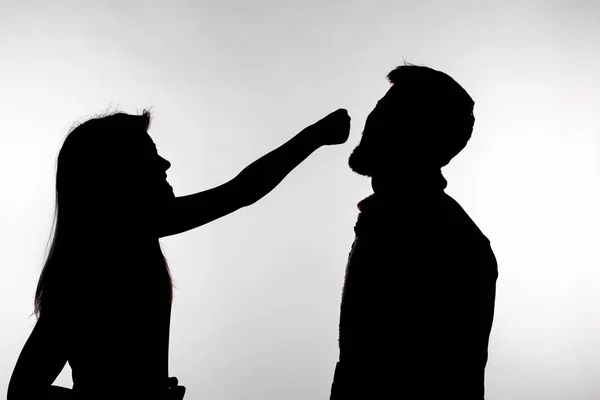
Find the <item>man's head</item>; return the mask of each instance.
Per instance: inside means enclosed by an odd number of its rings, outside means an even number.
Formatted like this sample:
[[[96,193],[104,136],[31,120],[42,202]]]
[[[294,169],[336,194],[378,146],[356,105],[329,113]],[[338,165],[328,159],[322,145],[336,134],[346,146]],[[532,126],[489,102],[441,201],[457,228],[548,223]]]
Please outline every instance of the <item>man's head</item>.
[[[411,65],[404,65],[396,68],[387,75],[392,86],[368,116],[360,143],[354,150],[349,159],[351,169],[361,175],[369,176],[389,174],[395,175],[409,168],[414,171],[438,169],[444,166],[465,147],[472,133],[474,121],[473,112],[474,102],[465,90],[449,76],[439,71],[427,67]]]

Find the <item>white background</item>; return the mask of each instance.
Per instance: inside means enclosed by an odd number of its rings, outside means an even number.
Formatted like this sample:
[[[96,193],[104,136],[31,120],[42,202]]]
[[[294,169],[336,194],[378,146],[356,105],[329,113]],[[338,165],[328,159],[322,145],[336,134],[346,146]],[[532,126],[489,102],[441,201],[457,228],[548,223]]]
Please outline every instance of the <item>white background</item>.
[[[384,75],[405,60],[446,71],[475,98],[476,125],[471,143],[443,172],[450,183],[446,191],[460,202],[492,242],[499,263],[500,275],[486,380],[488,400],[600,399],[600,343],[599,214],[600,3],[593,1],[265,1],[158,1],[34,2],[2,0],[0,12],[0,183],[0,302],[2,321],[0,348],[0,385],[4,391],[19,353],[34,324],[33,297],[50,232],[54,202],[54,162],[61,143],[72,124],[110,108],[135,113],[153,105],[154,119],[150,132],[161,154],[173,163],[168,175],[177,196],[207,189],[229,180],[249,163],[291,138],[295,133],[337,108],[346,107],[352,116],[352,134],[347,144],[318,150],[259,203],[194,231],[161,240],[176,282],[171,331],[170,371],[188,388],[186,399],[327,399],[337,356],[337,328],[341,287],[357,214],[356,203],[371,193],[369,181],[349,171],[346,158],[359,139],[366,115],[389,87]],[[56,383],[70,386],[70,371],[67,366]]]

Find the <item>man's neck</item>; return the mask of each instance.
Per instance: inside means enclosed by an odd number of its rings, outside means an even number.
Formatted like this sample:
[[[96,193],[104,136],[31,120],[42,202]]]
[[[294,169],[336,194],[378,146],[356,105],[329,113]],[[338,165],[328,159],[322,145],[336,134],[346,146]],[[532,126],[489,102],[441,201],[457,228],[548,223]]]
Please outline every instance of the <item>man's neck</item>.
[[[386,196],[419,194],[430,193],[435,193],[443,191],[447,187],[447,182],[439,169],[433,169],[431,170],[418,170],[408,171],[402,174],[388,175],[380,175],[372,177],[372,187],[376,195]]]

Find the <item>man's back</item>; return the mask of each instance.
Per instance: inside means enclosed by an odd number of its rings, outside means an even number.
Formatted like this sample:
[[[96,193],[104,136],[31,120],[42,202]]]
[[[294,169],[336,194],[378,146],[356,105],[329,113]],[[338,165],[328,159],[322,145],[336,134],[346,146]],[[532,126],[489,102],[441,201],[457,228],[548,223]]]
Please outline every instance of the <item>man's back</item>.
[[[458,204],[440,189],[397,195],[383,195],[377,192],[359,204],[361,212],[355,227],[356,235],[346,272],[340,319],[340,358],[332,390],[332,399],[367,398],[379,395],[389,398],[440,398],[483,399],[485,366],[487,359],[487,346],[493,318],[497,264],[488,240]]]

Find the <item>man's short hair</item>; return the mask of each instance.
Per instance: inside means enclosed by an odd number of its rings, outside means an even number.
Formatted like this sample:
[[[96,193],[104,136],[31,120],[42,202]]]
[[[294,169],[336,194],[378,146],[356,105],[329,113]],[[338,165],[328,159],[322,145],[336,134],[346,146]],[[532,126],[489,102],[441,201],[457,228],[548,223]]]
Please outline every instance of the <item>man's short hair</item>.
[[[398,114],[404,119],[408,117],[410,121],[404,121],[407,125],[419,128],[403,133],[420,136],[412,138],[414,142],[424,145],[426,150],[441,167],[445,165],[465,147],[472,134],[474,122],[473,110],[474,102],[467,92],[452,78],[446,74],[428,67],[415,65],[406,63],[392,70],[388,75],[388,79],[393,86],[386,97],[390,96],[392,103],[402,108],[403,112]]]

